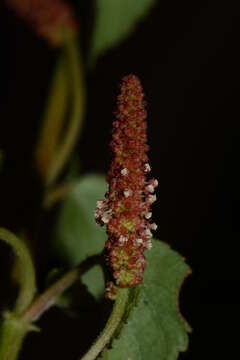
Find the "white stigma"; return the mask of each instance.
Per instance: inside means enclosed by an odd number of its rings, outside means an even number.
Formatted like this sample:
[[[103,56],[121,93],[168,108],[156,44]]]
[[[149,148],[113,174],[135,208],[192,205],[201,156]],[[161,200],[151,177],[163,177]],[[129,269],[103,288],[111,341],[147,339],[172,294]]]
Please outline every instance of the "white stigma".
[[[137,238],[136,241],[136,243],[140,245],[143,244],[143,239],[139,238]]]
[[[156,178],[153,182],[153,186],[155,187],[159,186],[157,185],[159,184],[157,179]]]
[[[108,223],[110,219],[110,216],[106,214],[104,214],[101,219],[103,222],[104,223]]]
[[[152,215],[152,214],[153,213],[149,212],[145,214],[145,218],[147,219],[150,219]]]
[[[150,194],[148,197],[150,204],[154,203],[157,199],[157,196],[155,194],[153,195]]]
[[[158,227],[156,223],[152,223],[151,226],[152,231],[153,230],[157,230]]]
[[[101,213],[99,217],[101,218],[102,222],[106,224],[107,223],[108,223],[112,216],[112,209],[107,209],[104,211],[101,210]]]
[[[121,173],[124,177],[125,176],[128,174],[128,169],[127,168],[123,168],[121,171]]]
[[[145,231],[145,233],[147,237],[147,238],[151,238],[152,237],[152,233],[151,233],[150,229],[147,228]]]
[[[150,167],[149,163],[146,163],[144,166],[144,171],[147,173],[151,171],[151,167]]]
[[[132,195],[132,190],[128,189],[130,190],[125,190],[124,192],[124,196],[127,198]]]
[[[105,205],[103,200],[99,200],[98,202],[97,200],[97,207],[98,209],[102,209]]]
[[[146,188],[148,192],[153,193],[154,191],[154,186],[151,184],[149,184]]]
[[[151,240],[148,240],[146,244],[146,247],[149,251],[152,247],[152,244]]]
[[[124,237],[122,234],[119,239],[119,243],[122,244],[123,244],[128,241],[127,237]]]

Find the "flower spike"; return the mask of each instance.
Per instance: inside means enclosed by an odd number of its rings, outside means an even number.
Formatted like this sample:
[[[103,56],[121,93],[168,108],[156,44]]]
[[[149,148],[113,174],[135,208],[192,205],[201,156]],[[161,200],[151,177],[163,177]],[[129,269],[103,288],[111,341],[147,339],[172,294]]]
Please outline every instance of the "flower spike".
[[[64,37],[66,32],[70,34],[75,32],[77,28],[77,23],[75,19],[74,15],[70,7],[62,0],[5,0],[7,3],[16,13],[18,15],[31,25],[39,36],[46,38],[49,43],[54,46],[58,45],[64,41]]]
[[[105,195],[105,200],[98,201],[95,216],[97,223],[101,225],[106,224],[108,239],[105,246],[107,262],[113,273],[114,283],[107,284],[106,292],[106,296],[110,298],[114,298],[116,291],[116,287],[131,287],[141,282],[146,263],[144,253],[145,249],[151,249],[151,240],[152,234],[151,230],[156,230],[157,225],[151,222],[151,218],[152,214],[150,208],[156,197],[153,193],[158,184],[157,180],[153,179],[147,180],[147,175],[151,170],[148,160],[147,152],[148,150],[146,130],[146,114],[144,96],[139,79],[134,75],[130,75],[123,78],[117,102],[117,108],[116,117],[113,123],[113,127],[111,147],[113,153],[113,157],[109,173],[108,172],[107,181],[109,185],[109,190]]]

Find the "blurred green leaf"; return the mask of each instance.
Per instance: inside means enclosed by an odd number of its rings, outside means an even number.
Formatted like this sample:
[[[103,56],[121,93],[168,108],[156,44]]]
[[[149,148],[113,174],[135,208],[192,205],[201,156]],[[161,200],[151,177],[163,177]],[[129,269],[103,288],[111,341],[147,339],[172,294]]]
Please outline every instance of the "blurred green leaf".
[[[93,295],[96,300],[100,300],[103,296],[104,294],[105,284],[104,275],[102,269],[100,265],[95,265],[95,266],[82,276],[81,279],[82,283],[86,285],[88,289],[89,292]]]
[[[66,198],[62,206],[57,223],[54,244],[55,251],[62,261],[71,266],[77,265],[88,257],[102,252],[106,239],[106,234],[105,229],[99,227],[95,222],[94,214],[97,200],[102,199],[107,189],[107,185],[104,176],[94,174],[82,177],[75,185]]]
[[[179,300],[179,293],[182,283],[190,271],[183,258],[164,243],[154,239],[152,251],[147,252],[147,267],[144,277],[144,281],[137,299],[137,305],[130,312],[127,322],[123,327],[118,338],[113,341],[111,349],[103,352],[101,359],[108,360],[157,360],[176,360],[181,352],[186,350],[188,345],[188,333],[191,329],[179,312],[178,304]]]
[[[89,59],[91,65],[95,62],[98,56],[124,39],[133,31],[136,24],[138,22],[148,13],[156,0],[96,0],[96,19]]]

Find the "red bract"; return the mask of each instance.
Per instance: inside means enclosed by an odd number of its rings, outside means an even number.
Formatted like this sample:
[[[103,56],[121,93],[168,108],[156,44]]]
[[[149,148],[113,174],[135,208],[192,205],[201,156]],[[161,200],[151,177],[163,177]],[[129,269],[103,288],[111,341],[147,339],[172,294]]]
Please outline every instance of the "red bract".
[[[151,244],[152,230],[156,230],[157,225],[150,221],[152,214],[150,209],[152,203],[157,199],[154,190],[158,184],[157,180],[153,179],[147,180],[147,175],[151,170],[148,160],[147,152],[148,150],[146,131],[146,112],[144,104],[144,97],[140,81],[135,75],[130,75],[123,78],[120,95],[118,97],[116,118],[113,124],[113,129],[111,147],[113,154],[113,158],[107,178],[109,189],[105,196],[106,199],[98,201],[95,216],[97,222],[101,225],[106,225],[108,240],[105,246],[107,260],[112,270],[115,283],[118,287],[131,287],[141,282],[145,266],[145,260],[144,251],[151,248]],[[114,297],[114,286],[111,282],[106,289],[108,297]]]
[[[21,17],[33,27],[36,32],[41,36],[47,39],[49,43],[53,45],[57,45],[61,43],[64,38],[63,31],[74,32],[77,27],[73,12],[69,6],[62,0],[6,0],[7,4]]]

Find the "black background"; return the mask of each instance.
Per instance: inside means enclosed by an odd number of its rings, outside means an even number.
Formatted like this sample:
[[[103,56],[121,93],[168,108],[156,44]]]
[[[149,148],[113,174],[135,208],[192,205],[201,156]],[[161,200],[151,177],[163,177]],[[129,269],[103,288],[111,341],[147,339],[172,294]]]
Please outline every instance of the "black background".
[[[181,293],[181,310],[193,328],[189,351],[181,356],[182,359],[194,359],[201,355],[206,359],[216,358],[221,354],[230,358],[237,346],[238,334],[234,329],[239,323],[239,257],[238,246],[239,234],[240,178],[239,173],[240,97],[239,12],[234,2],[217,2],[203,1],[165,2],[159,1],[149,16],[137,26],[136,30],[128,39],[99,59],[96,66],[86,74],[88,93],[87,114],[83,131],[77,147],[82,172],[106,172],[110,161],[109,143],[111,126],[119,82],[122,76],[129,73],[136,73],[142,81],[148,105],[148,113],[150,156],[154,175],[160,182],[158,193],[159,202],[155,205],[154,218],[159,225],[158,237],[167,242],[184,256],[192,268],[193,274],[186,282]],[[33,172],[32,156],[49,82],[57,53],[48,48],[44,41],[36,38],[30,29],[5,8],[1,6],[0,17],[1,60],[0,74],[0,148],[5,152],[5,160],[1,175],[1,225],[14,229],[19,229],[29,223],[41,195],[38,176]],[[87,53],[93,18],[93,4],[89,3],[89,8],[80,7],[81,37],[80,42],[85,55]],[[46,356],[50,353],[45,349],[37,355],[32,350],[26,351],[25,358]],[[67,350],[63,347],[57,359],[66,359]],[[33,340],[36,349],[39,344],[35,336]],[[56,354],[51,348],[51,358]],[[53,336],[49,330],[48,336]]]

